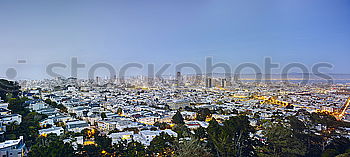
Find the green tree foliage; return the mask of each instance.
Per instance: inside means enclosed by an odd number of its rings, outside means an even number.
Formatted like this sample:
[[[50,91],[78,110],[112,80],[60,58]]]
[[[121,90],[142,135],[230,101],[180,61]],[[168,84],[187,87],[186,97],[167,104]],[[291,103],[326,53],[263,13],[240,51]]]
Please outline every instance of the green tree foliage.
[[[340,154],[335,157],[349,157],[350,156],[350,152],[348,152],[346,153]]]
[[[296,117],[294,116],[290,116],[289,118],[288,116],[289,124],[290,124],[290,128],[295,132],[303,132],[306,128],[305,124],[300,120]]]
[[[24,136],[24,140],[26,141],[27,146],[30,146],[35,143],[35,141],[38,136],[38,131],[40,127],[39,125],[39,121],[48,117],[45,115],[39,114],[35,112],[31,112],[27,109],[25,107],[25,102],[28,98],[13,98],[9,100],[9,109],[13,111],[13,113],[16,113],[22,115],[22,120],[21,124],[19,124],[11,123],[7,128],[7,132],[6,130],[5,137],[8,139],[16,139],[20,137],[18,136]]]
[[[30,114],[30,110],[26,108],[28,106],[25,102],[29,99],[25,97],[21,98],[12,98],[8,99],[8,103],[9,103],[8,109],[12,111],[12,113],[21,114],[19,115],[26,116],[29,112]]]
[[[170,129],[171,128],[169,124],[164,122],[160,123],[161,122],[157,122],[153,124],[155,125],[153,126],[157,126],[157,127],[162,130],[166,129]]]
[[[121,157],[142,157],[148,155],[146,150],[145,146],[138,142],[133,140],[130,142],[128,144],[126,140],[122,140],[113,146],[113,148],[114,152],[112,153],[116,156]]]
[[[172,156],[170,155],[174,154],[175,148],[175,138],[171,136],[166,133],[161,133],[160,135],[155,137],[151,142],[148,150],[149,150],[150,153],[157,156]]]
[[[291,156],[289,157],[298,156],[304,156],[306,153],[306,148],[307,148],[303,142],[296,138],[292,131],[290,129],[279,124],[272,124],[266,131],[264,134],[267,139],[267,143],[264,147],[263,145],[265,151],[259,155],[263,156],[267,156],[265,155],[277,157],[284,156]]]
[[[333,157],[337,155],[338,154],[340,153],[336,150],[334,149],[327,149],[322,153],[321,157]]]
[[[123,113],[123,110],[120,108],[117,109],[117,114],[119,114],[119,115]]]
[[[30,99],[23,97],[18,97],[19,90],[20,88],[17,83],[9,81],[4,80],[0,80],[0,96],[3,100],[3,96],[7,96],[7,100],[9,104],[8,110],[9,109],[14,113],[22,115],[22,122],[19,124],[15,123],[11,123],[7,126],[7,130],[5,133],[5,137],[10,140],[19,138],[19,136],[23,136],[27,147],[31,148],[28,156],[44,157],[49,156],[63,156],[67,157],[74,156],[73,147],[69,144],[65,144],[55,135],[50,135],[46,137],[38,137],[38,131],[40,127],[38,122],[48,117],[45,115],[34,112],[30,112],[26,107],[28,106],[25,102]]]
[[[317,113],[315,112],[310,114],[310,121],[311,119],[312,123],[317,124],[321,124],[326,126],[330,128],[333,127],[337,127],[337,124],[339,123],[333,123],[337,121],[336,118],[330,115],[323,113]]]
[[[34,143],[39,134],[38,135],[38,131],[40,128],[39,121],[43,119],[47,118],[47,116],[35,112],[31,112],[26,116],[22,118],[22,123],[21,123],[16,131],[16,135],[19,136],[24,136],[24,138],[26,142],[27,145],[30,146]]]
[[[181,114],[180,111],[175,112],[177,113],[172,117],[172,122],[176,124],[185,124],[184,119]]]
[[[111,156],[113,153],[112,140],[106,136],[104,135],[102,136],[98,135],[94,137],[96,145],[86,145],[82,147],[78,147],[78,156],[87,156],[91,157],[100,156]]]
[[[209,157],[214,156],[209,152],[208,152],[201,142],[198,139],[194,138],[190,138],[192,139],[188,141],[186,140],[180,143],[179,144],[178,148],[176,152],[177,152],[176,156],[179,157],[195,157],[199,156],[204,157]]]
[[[344,142],[340,142],[339,137],[339,133],[336,132],[336,130],[342,130],[339,128],[346,128],[350,127],[350,123],[342,121],[337,121],[335,117],[328,115],[324,113],[309,113],[303,110],[301,110],[295,115],[298,116],[304,117],[303,122],[292,122],[294,121],[290,119],[291,128],[296,137],[300,140],[304,142],[305,145],[307,145],[307,151],[306,156],[321,156],[321,154],[335,152],[327,149],[333,149],[340,153],[344,152],[344,150],[338,149],[339,147],[346,148],[350,147]],[[318,125],[322,126],[320,131],[317,131],[318,134],[312,133],[314,132],[310,130]],[[334,146],[338,144],[338,148],[330,146]],[[301,124],[303,123],[306,125]]]
[[[144,146],[140,143],[135,141],[131,141],[131,142],[127,144],[127,150],[120,154],[123,156],[134,157],[142,157],[146,155],[146,150]]]
[[[102,136],[97,136],[95,137],[95,141],[99,148],[100,146],[100,148],[105,150],[111,152],[112,148],[111,149],[112,145],[112,139],[104,135]]]
[[[20,91],[20,87],[17,82],[15,82],[3,79],[0,79],[0,97],[1,99],[6,101],[8,97],[8,95],[12,95],[9,97],[12,97],[17,98]]]
[[[78,151],[79,153],[75,156],[82,157],[95,157],[102,156],[101,152],[102,154],[102,152],[100,148],[98,146],[94,145],[86,145],[82,147],[80,147],[79,146]]]
[[[51,99],[47,99],[46,98],[45,103],[49,104],[50,107],[51,105],[51,107],[59,109],[61,112],[68,113],[68,111],[66,107],[62,104],[57,104],[57,103],[50,100]]]
[[[322,156],[333,156],[345,153],[349,153],[348,152],[350,149],[350,140],[347,138],[343,137],[340,137],[333,139],[322,154]]]
[[[193,131],[195,132],[194,136],[198,139],[202,140],[203,139],[207,139],[208,137],[208,135],[205,128],[201,127],[200,127],[195,130]]]
[[[207,117],[211,115],[211,113],[209,109],[207,108],[203,108],[205,109],[199,109],[199,111],[197,113],[196,119],[200,121],[205,121]]]
[[[102,112],[104,113],[101,113],[101,117],[104,121],[105,118],[107,118],[106,113]]]
[[[5,134],[5,139],[9,140],[13,140],[17,139],[17,135],[16,134],[18,130],[19,126],[17,123],[18,122],[11,122],[13,123],[8,123],[10,124],[6,125],[7,132]]]
[[[254,142],[249,135],[255,132],[255,129],[249,124],[248,117],[244,116],[239,116],[235,117],[231,117],[228,121],[224,121],[223,125],[219,125],[217,121],[214,119],[211,120],[207,129],[208,137],[208,144],[211,149],[212,153],[217,156],[250,156],[254,155],[254,150],[253,148]]]
[[[177,133],[179,138],[188,137],[191,135],[190,129],[186,127],[186,126],[182,124],[179,124],[175,126],[171,129]]]
[[[37,141],[35,145],[32,146],[29,153],[28,152],[28,157],[73,157],[74,155],[74,151],[72,147],[69,143],[64,144],[63,141],[59,140],[59,138],[54,134],[50,134],[46,137],[40,137],[35,141]]]

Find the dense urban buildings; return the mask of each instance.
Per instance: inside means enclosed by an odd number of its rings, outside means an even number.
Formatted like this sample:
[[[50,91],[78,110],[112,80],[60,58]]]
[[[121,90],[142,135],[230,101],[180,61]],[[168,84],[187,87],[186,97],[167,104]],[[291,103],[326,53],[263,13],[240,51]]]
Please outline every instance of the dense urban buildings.
[[[286,153],[292,156],[317,156],[329,153],[338,154],[345,154],[350,145],[350,117],[347,109],[349,104],[350,84],[344,83],[330,84],[324,81],[314,82],[307,84],[293,83],[284,81],[264,82],[232,82],[230,86],[223,86],[223,78],[209,78],[214,82],[211,87],[207,86],[207,78],[203,79],[199,85],[194,85],[188,80],[180,78],[185,76],[177,74],[174,80],[163,80],[164,84],[157,86],[149,86],[147,80],[140,80],[132,78],[126,80],[131,87],[115,83],[116,80],[101,79],[90,81],[73,78],[36,81],[20,81],[17,85],[18,91],[6,93],[2,96],[1,111],[2,141],[0,150],[3,155],[10,156],[31,156],[41,149],[62,149],[57,153],[67,153],[73,156],[125,156],[120,150],[129,151],[126,156],[181,156],[183,152],[192,154],[188,147],[195,147],[207,156],[260,156],[276,154],[281,157]],[[244,144],[240,149],[230,146],[225,149],[220,149],[225,142],[229,145],[231,141],[216,141],[227,136],[239,143]],[[41,144],[41,140],[50,137],[52,143],[58,145],[63,148],[51,148],[50,142],[47,146]],[[296,145],[280,145],[281,139],[296,143]],[[242,142],[235,138],[237,133],[244,138]],[[291,139],[285,139],[281,136],[292,136]],[[308,137],[310,141],[304,141],[303,137]],[[180,85],[178,80],[183,80],[184,84]],[[233,130],[226,133],[225,129]],[[343,142],[338,145],[333,142]],[[277,133],[284,130],[283,134]],[[136,149],[140,149],[141,155]],[[27,129],[18,130],[24,127]],[[244,141],[249,140],[249,144]]]

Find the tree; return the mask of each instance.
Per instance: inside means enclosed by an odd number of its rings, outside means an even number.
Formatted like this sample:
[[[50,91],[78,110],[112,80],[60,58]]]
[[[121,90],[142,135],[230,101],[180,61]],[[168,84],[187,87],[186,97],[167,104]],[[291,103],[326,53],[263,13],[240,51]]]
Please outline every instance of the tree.
[[[41,120],[47,118],[47,116],[45,115],[39,114],[35,112],[31,112],[22,118],[22,120],[21,124],[10,124],[9,129],[11,129],[10,131],[6,131],[5,136],[6,137],[9,139],[13,139],[13,138],[17,139],[19,136],[23,136],[27,146],[31,146],[31,145],[35,144],[36,138],[39,136],[38,131],[40,127],[39,122]]]
[[[77,156],[86,157],[93,157],[102,156],[101,154],[102,152],[100,148],[95,145],[86,145],[82,147],[80,147],[78,148],[78,152],[80,152],[79,156],[78,154]]]
[[[102,136],[97,136],[95,137],[95,141],[98,146],[99,147],[106,150],[111,150],[112,144],[112,139],[104,135]]]
[[[6,129],[5,138],[9,140],[13,140],[17,139],[17,137],[16,133],[18,133],[19,124],[18,126],[17,122],[11,122],[13,123],[8,123],[10,124],[6,125]]]
[[[108,138],[108,137],[104,135],[102,136],[96,135],[95,137],[95,141],[96,145],[92,144],[93,145],[86,145],[82,147],[78,147],[78,151],[80,155],[78,156],[111,156],[111,155],[113,152],[114,151],[112,146],[112,142],[111,138]],[[88,131],[87,129],[86,132]]]
[[[208,145],[211,149],[212,153],[218,156],[251,156],[255,153],[253,148],[254,142],[249,135],[254,133],[255,129],[251,126],[249,122],[248,117],[244,116],[239,116],[237,117],[232,117],[228,120],[224,121],[223,125],[219,125],[217,121],[214,119],[211,120],[207,129],[208,137]]]
[[[207,151],[200,141],[195,138],[190,138],[192,139],[188,141],[186,140],[179,144],[176,156],[181,157],[194,157],[198,156],[205,157],[211,157],[212,155],[211,153]]]
[[[153,124],[155,125],[153,126],[157,126],[157,127],[162,130],[166,129],[170,129],[171,127],[168,123],[162,122],[163,123],[157,122]]]
[[[106,113],[102,112],[104,113],[101,113],[101,117],[103,121],[106,117],[107,119]]]
[[[124,111],[120,108],[117,109],[117,114],[121,115],[123,112]]]
[[[181,114],[180,111],[175,112],[177,113],[172,117],[172,122],[176,124],[185,124],[184,119]]]
[[[198,139],[200,140],[203,139],[208,138],[208,133],[207,135],[206,129],[200,126],[200,127],[193,131],[195,132],[194,136]]]
[[[200,109],[197,113],[196,119],[200,121],[205,121],[207,117],[209,117],[211,114],[210,110],[207,108],[203,108],[205,109]]]
[[[127,148],[128,144],[126,140],[122,140],[117,143],[113,145],[113,153],[117,155],[118,156],[124,156],[124,154],[127,150]]]
[[[322,156],[334,156],[343,153],[349,153],[350,149],[350,140],[347,138],[343,137],[340,137],[333,139],[330,143],[326,148],[326,149],[322,154]]]
[[[20,87],[17,82],[15,82],[3,79],[0,79],[0,98],[3,100],[7,101],[8,95],[10,95],[10,98],[17,98],[20,91]]]
[[[33,113],[30,113],[26,116],[23,119],[23,120],[18,129],[18,136],[24,136],[25,142],[26,140],[26,145],[31,146],[35,141],[38,136],[39,136],[38,131],[40,128],[39,121],[43,119],[47,118],[47,116],[39,114],[35,112],[31,112]]]
[[[149,149],[150,153],[155,155],[156,156],[168,156],[172,154],[175,149],[175,138],[171,136],[166,133],[163,132],[159,134],[161,135],[155,137],[151,142],[148,151]]]
[[[296,138],[292,131],[288,128],[280,124],[271,124],[271,126],[264,132],[265,136],[267,139],[267,143],[264,147],[263,145],[265,151],[260,155],[265,154],[267,154],[270,156],[278,157],[283,156],[291,156],[289,157],[298,156],[304,156],[306,153],[306,146],[300,140]]]
[[[298,132],[303,132],[306,128],[305,124],[297,118],[294,116],[290,116],[289,118],[288,116],[290,127],[291,125],[291,129],[295,132],[300,133]]]
[[[348,152],[346,153],[340,154],[335,157],[349,157],[350,156],[350,152]]]
[[[55,156],[60,157],[58,156],[73,157],[74,155],[74,151],[72,147],[69,143],[63,143],[63,141],[59,140],[59,138],[54,134],[50,134],[46,137],[44,137],[42,136],[38,138],[36,144],[32,146],[29,153],[28,154],[29,157],[46,157],[50,156],[54,157]]]
[[[75,113],[69,113],[71,117],[76,118],[77,114]]]
[[[142,157],[146,156],[146,151],[145,146],[140,143],[136,141],[132,140],[131,142],[127,144],[127,146],[126,151],[123,151],[122,156],[135,157]]]
[[[51,99],[46,99],[44,102],[48,104],[50,105],[48,106],[52,106],[51,107],[59,109],[62,113],[63,112],[67,113],[68,111],[68,109],[62,104],[57,104],[57,103],[50,100]]]
[[[179,125],[175,125],[172,129],[174,131],[178,134],[178,138],[189,137],[191,134],[190,129],[188,128],[183,124],[177,124]]]
[[[23,116],[26,116],[29,112],[30,114],[30,110],[26,108],[27,106],[27,104],[25,102],[29,99],[25,97],[22,98],[14,98],[8,99],[8,103],[9,103],[8,109],[12,111],[14,113],[19,114]]]
[[[333,149],[327,149],[322,153],[321,157],[333,157],[339,154],[339,152],[337,150]]]
[[[89,129],[85,128],[87,129],[83,129],[80,134],[83,136],[85,137],[83,138],[88,138],[88,139],[97,137],[98,136],[100,132],[98,130],[94,129]]]

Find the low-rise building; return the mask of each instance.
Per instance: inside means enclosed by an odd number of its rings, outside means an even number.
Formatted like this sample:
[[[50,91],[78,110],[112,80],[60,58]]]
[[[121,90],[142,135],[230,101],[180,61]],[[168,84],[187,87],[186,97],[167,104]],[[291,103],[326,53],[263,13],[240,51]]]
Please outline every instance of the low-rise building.
[[[34,103],[29,105],[29,109],[31,109],[31,110],[35,111],[48,108],[48,104],[41,102],[36,102],[38,103]]]
[[[67,131],[76,132],[80,132],[85,129],[88,129],[90,125],[85,121],[78,120],[76,121],[72,121],[66,122],[67,130]]]
[[[44,136],[48,135],[49,134],[56,134],[58,136],[62,135],[63,133],[64,135],[64,129],[61,127],[50,127],[52,128],[43,129],[39,130],[39,135]]]
[[[11,110],[9,110],[6,108],[1,108],[0,106],[0,115],[6,115],[11,114]]]
[[[54,120],[51,118],[47,118],[42,120],[39,122],[40,127],[45,127],[49,125],[53,126],[54,124]]]
[[[3,157],[22,157],[26,155],[25,152],[26,152],[25,145],[23,138],[23,136],[20,136],[20,138],[16,140],[9,140],[0,143],[0,156]]]
[[[20,124],[22,121],[22,116],[18,114],[12,114],[8,115],[1,115],[0,117],[0,121],[2,121],[4,125],[5,123],[6,125],[11,123],[16,122],[18,124]]]
[[[127,140],[125,141],[130,142],[132,139],[134,134],[135,133],[131,131],[128,131],[124,132],[112,133],[109,135],[107,136],[112,139],[112,144],[116,144],[122,141],[123,140]]]

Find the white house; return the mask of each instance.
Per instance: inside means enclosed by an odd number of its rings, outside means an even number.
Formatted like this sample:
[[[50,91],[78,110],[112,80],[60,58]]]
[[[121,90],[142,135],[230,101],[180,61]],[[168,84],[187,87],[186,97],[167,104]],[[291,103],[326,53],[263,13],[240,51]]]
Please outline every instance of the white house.
[[[1,108],[0,106],[0,115],[6,115],[11,114],[11,110],[9,110],[6,108]]]
[[[35,111],[48,108],[48,104],[42,102],[38,102],[38,103],[31,104],[29,105],[29,109],[33,110],[34,111]]]
[[[117,121],[115,128],[119,130],[120,131],[121,131],[126,128],[138,128],[144,126],[136,122],[134,122],[127,120],[123,120],[121,121]]]
[[[138,122],[146,124],[152,125],[156,122],[160,120],[160,117],[158,116],[149,116],[145,117],[142,117],[138,119]]]
[[[54,124],[54,120],[51,118],[47,118],[42,120],[39,122],[40,127],[44,127],[48,125],[49,125],[53,126]]]
[[[0,108],[4,108],[7,109],[9,104],[10,103],[0,103]]]
[[[1,114],[0,119],[3,123],[4,124],[9,124],[13,122],[17,122],[15,123],[20,124],[22,120],[22,116],[18,114],[13,114],[9,115],[2,115]]]
[[[62,135],[63,133],[64,135],[64,129],[61,127],[50,127],[52,128],[44,129],[39,130],[39,134],[43,136],[47,135],[53,133],[51,134],[56,134],[58,136]]]
[[[125,141],[130,142],[132,138],[132,137],[134,134],[135,133],[131,131],[128,131],[124,132],[112,133],[109,135],[107,136],[112,139],[112,144],[116,144],[121,141],[123,140],[127,140]]]
[[[72,121],[66,122],[67,129],[68,131],[77,132],[75,133],[80,132],[85,129],[88,129],[90,125],[85,121],[82,121],[78,120],[76,121]]]
[[[0,143],[0,156],[3,157],[22,157],[26,155],[25,152],[26,152],[25,148],[25,144],[23,138],[23,136],[20,136],[20,138],[16,140],[9,140]]]

